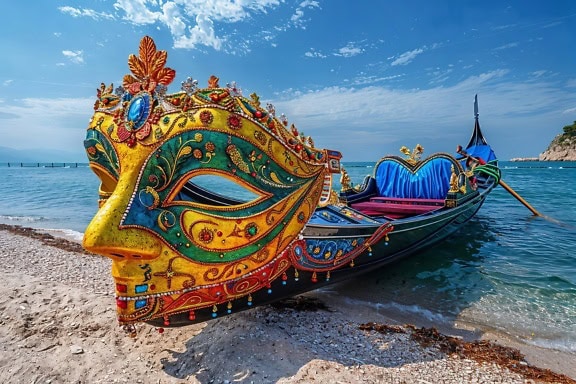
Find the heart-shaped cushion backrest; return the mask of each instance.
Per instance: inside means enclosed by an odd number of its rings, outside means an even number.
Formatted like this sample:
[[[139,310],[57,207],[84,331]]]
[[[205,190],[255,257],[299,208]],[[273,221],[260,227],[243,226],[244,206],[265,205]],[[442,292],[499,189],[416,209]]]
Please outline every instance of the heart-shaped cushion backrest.
[[[461,166],[456,159],[447,154],[442,153],[438,153],[412,165],[402,158],[395,156],[388,156],[381,159],[376,166],[374,174],[380,196],[387,197],[402,198],[445,199],[450,186],[450,179],[453,167],[457,174],[463,171]]]

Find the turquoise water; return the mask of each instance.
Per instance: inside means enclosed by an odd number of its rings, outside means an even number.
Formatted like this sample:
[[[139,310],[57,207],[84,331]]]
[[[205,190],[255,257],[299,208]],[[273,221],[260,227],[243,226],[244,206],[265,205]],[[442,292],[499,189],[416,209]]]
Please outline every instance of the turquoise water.
[[[576,352],[576,187],[576,162],[533,162],[521,163],[501,162],[503,180],[546,217],[537,217],[501,187],[495,189],[477,216],[457,234],[442,244],[424,252],[351,282],[356,292],[366,290],[375,305],[425,316],[434,321],[460,321],[483,327],[500,330],[527,342],[550,348]],[[4,182],[0,184],[0,223],[47,229],[57,229],[79,238],[97,209],[98,181],[85,164],[75,168],[10,168],[0,164],[0,176]],[[369,163],[344,163],[355,185],[373,171]]]
[[[98,208],[97,204],[99,181],[86,164],[79,164],[78,167],[9,167],[0,164],[0,177],[4,182],[0,184],[0,223],[48,229],[60,229],[77,234],[79,238]]]
[[[576,353],[576,162],[529,162],[523,163],[501,162],[503,180],[545,217],[536,217],[507,191],[499,186],[493,191],[476,217],[454,236],[443,243],[410,258],[370,274],[347,285],[355,290],[354,297],[363,301],[376,301],[375,306],[403,312],[407,315],[423,317],[434,322],[464,322],[482,329],[495,329],[532,344]],[[362,167],[346,166],[354,182],[359,183],[370,170]],[[338,292],[347,291],[345,285]]]

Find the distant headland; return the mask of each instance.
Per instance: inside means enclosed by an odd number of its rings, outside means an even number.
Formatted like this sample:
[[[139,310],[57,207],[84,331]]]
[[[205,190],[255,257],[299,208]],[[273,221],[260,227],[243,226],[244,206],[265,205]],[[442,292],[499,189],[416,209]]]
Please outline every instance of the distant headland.
[[[574,123],[563,128],[563,133],[556,136],[552,141],[544,152],[540,153],[538,157],[523,157],[511,158],[510,161],[515,162],[538,161],[576,161],[576,120]]]
[[[543,161],[576,161],[576,120],[574,123],[563,128],[564,133],[557,135],[552,141],[546,150],[538,156],[538,160]]]

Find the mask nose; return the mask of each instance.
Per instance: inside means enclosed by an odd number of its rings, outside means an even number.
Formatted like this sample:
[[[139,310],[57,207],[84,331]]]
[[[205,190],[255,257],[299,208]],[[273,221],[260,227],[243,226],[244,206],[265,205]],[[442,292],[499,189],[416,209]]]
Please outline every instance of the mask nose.
[[[102,205],[86,229],[83,238],[83,246],[87,251],[104,256],[116,261],[129,260],[149,260],[159,257],[162,247],[158,239],[148,232],[138,228],[120,228],[120,223],[129,201],[132,188],[124,188],[119,182],[113,193]]]

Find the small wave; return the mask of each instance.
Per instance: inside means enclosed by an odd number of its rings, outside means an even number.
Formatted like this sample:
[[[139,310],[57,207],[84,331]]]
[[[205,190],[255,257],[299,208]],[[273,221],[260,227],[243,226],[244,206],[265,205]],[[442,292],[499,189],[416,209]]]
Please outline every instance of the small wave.
[[[36,217],[30,216],[0,215],[0,220],[4,220],[10,222],[24,222],[28,223],[39,222],[49,220],[45,217],[39,216]]]
[[[446,317],[441,314],[433,312],[427,309],[421,307],[417,305],[406,305],[393,302],[387,303],[375,303],[375,307],[378,309],[381,309],[397,311],[401,313],[416,315],[416,316],[421,317],[433,322],[442,323],[448,323]]]
[[[69,229],[62,229],[42,228],[38,228],[38,231],[42,231],[47,232],[55,237],[64,238],[72,241],[81,243],[83,239],[84,233],[77,231]]]
[[[408,315],[412,317],[422,318],[434,323],[448,324],[448,319],[443,315],[439,313],[433,312],[417,305],[407,305],[394,302],[381,303],[368,300],[363,300],[347,297],[344,298],[347,303],[354,306],[358,306],[362,305],[376,309],[378,311],[383,311],[387,313],[386,317],[394,317],[398,315]]]
[[[562,337],[564,338],[550,339],[536,338],[529,340],[525,340],[525,342],[534,345],[538,346],[543,348],[556,350],[573,353],[576,353],[576,344],[574,338],[568,337]]]

